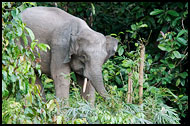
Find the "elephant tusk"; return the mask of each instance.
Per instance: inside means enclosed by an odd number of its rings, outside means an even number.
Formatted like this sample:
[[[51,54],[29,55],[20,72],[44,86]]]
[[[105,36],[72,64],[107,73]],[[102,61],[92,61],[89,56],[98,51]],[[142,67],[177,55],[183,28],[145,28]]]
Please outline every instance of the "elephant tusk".
[[[83,94],[85,92],[87,83],[87,78],[85,78],[84,81],[83,90]]]

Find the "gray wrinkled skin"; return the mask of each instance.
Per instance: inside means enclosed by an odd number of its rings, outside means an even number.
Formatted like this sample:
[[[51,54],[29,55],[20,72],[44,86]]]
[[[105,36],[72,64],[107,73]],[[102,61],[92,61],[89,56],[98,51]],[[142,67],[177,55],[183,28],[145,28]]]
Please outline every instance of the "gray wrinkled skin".
[[[88,78],[88,82],[86,91],[84,93],[81,91],[82,96],[91,103],[94,104],[95,98],[95,90],[104,98],[108,97],[108,94],[104,87],[102,75],[102,64],[107,61],[109,57],[113,56],[117,48],[118,42],[116,39],[110,36],[106,36],[93,30],[81,19],[69,14],[63,10],[53,7],[31,7],[33,8],[28,8],[22,12],[21,16],[23,21],[34,33],[36,39],[41,43],[45,43],[49,45],[51,49],[45,52],[40,51],[41,57],[41,68],[42,72],[50,76],[54,81],[56,93],[56,96],[61,99],[69,99],[69,91],[70,83],[68,79],[64,78],[63,73],[68,75],[73,70],[76,74],[79,85],[83,86],[84,81],[84,77]]]

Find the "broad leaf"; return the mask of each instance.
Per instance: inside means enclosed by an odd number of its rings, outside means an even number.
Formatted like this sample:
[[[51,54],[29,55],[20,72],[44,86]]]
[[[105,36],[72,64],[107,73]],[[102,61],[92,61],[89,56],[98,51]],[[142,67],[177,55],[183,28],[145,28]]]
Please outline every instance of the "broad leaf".
[[[174,56],[177,58],[181,58],[181,54],[177,51],[173,51]]]
[[[180,82],[181,82],[179,77],[176,82],[176,86],[179,86]]]
[[[157,15],[165,11],[163,10],[155,9],[154,11],[150,12],[150,15]]]
[[[175,68],[175,65],[173,64],[168,64],[169,68],[171,69]]]
[[[165,44],[160,44],[159,43],[158,48],[164,51],[168,50],[167,49],[165,46]]]
[[[184,79],[188,76],[188,73],[186,72],[182,72],[184,73],[181,73],[178,75]]]
[[[121,56],[123,54],[124,50],[125,49],[121,46],[118,51],[119,56]]]
[[[169,10],[167,13],[173,16],[179,16],[179,15],[176,11],[172,10]]]
[[[31,45],[31,49],[34,50],[34,46],[35,47],[37,43],[36,42],[32,42]]]
[[[49,83],[54,81],[53,80],[48,78],[45,80],[45,83]]]
[[[182,30],[178,33],[177,38],[184,34],[185,33],[187,33],[187,30],[183,30],[185,29]]]
[[[36,38],[35,37],[33,33],[32,30],[26,27],[25,27],[30,36],[30,37],[32,41]]]
[[[42,43],[37,44],[37,46],[42,50],[46,52],[47,52],[47,47],[50,51],[50,49],[49,45]]]
[[[186,40],[181,37],[177,38],[177,41],[184,45],[187,45],[187,40]]]

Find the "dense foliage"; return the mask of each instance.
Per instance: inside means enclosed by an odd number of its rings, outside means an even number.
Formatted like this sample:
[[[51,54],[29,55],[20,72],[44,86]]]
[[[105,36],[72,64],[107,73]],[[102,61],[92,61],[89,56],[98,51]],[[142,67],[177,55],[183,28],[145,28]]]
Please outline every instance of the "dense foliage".
[[[40,3],[26,2],[4,2],[2,5],[2,120],[4,124],[11,123],[11,124],[22,123],[67,123],[71,124],[94,123],[109,124],[107,123],[118,124],[142,124],[146,123],[171,124],[180,123],[180,119],[186,118],[188,107],[188,98],[187,94],[188,82],[188,68],[187,70],[188,44],[187,17],[188,11],[188,3],[176,2],[161,3],[159,2],[102,2],[47,2]],[[70,107],[59,107],[59,99],[55,99],[55,91],[52,79],[41,73],[39,64],[40,54],[36,58],[32,52],[46,51],[51,48],[47,45],[43,44],[37,41],[31,30],[25,26],[20,19],[19,15],[24,9],[33,6],[56,6],[66,11],[71,14],[84,19],[89,25],[93,29],[106,35],[110,34],[119,40],[119,45],[116,55],[107,61],[103,66],[103,75],[105,86],[111,97],[108,101],[104,101],[102,97],[96,94],[96,103],[94,108],[90,107],[89,103],[80,97],[79,91],[80,87],[77,85],[75,76],[73,72],[70,75],[72,84],[70,94]],[[140,43],[145,43],[145,55],[143,104],[139,106],[138,103],[139,72],[140,50]],[[128,78],[128,73],[132,73],[133,89],[133,104],[127,104]],[[40,87],[35,84],[36,76],[41,76],[46,94],[47,102],[41,100]],[[19,48],[16,44],[20,37],[24,40],[25,46]],[[28,45],[28,36],[32,41],[31,45]]]

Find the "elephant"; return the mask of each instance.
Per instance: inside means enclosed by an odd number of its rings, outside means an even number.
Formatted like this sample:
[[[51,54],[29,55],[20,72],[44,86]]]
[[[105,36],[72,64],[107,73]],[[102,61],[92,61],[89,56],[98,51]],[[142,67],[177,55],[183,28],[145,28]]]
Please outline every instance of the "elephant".
[[[56,97],[60,99],[69,99],[70,80],[63,75],[68,75],[71,71],[75,72],[77,81],[79,85],[83,87],[81,91],[81,96],[92,104],[96,103],[95,102],[95,93],[96,91],[104,98],[110,97],[104,86],[102,74],[102,66],[111,56],[115,55],[117,48],[118,44],[118,40],[110,35],[106,36],[100,33],[93,30],[89,27],[85,21],[62,10],[58,8],[54,7],[33,7],[25,9],[21,14],[22,21],[27,25],[25,26],[29,28],[34,32],[35,37],[40,43],[44,43],[49,45],[51,49],[46,52],[40,50],[41,60],[41,72],[51,77],[55,86]],[[37,76],[36,83],[41,84],[41,80]],[[84,81],[86,82],[84,85]]]

